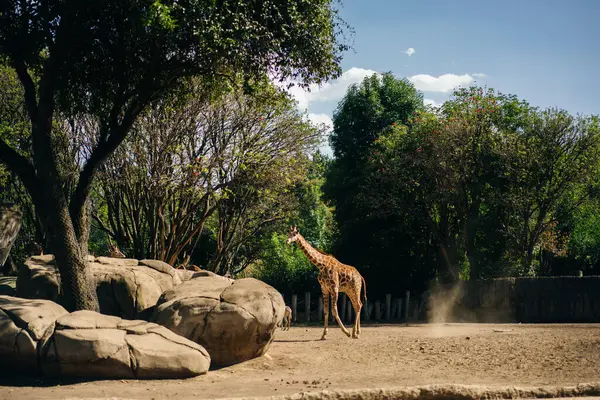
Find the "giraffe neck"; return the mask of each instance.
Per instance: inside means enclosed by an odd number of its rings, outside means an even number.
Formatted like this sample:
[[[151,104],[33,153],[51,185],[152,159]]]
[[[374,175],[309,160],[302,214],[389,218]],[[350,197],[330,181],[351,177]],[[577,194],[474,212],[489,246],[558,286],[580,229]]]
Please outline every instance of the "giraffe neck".
[[[299,247],[307,257],[313,265],[314,265],[319,269],[321,269],[323,265],[322,262],[323,255],[319,251],[314,248],[305,240],[303,236],[299,234],[299,237],[297,241]]]

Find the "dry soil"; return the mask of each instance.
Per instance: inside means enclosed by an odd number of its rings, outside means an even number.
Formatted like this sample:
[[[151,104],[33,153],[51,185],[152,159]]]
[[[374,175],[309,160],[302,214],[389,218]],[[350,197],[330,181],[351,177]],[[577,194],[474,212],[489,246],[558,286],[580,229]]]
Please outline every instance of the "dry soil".
[[[366,325],[359,340],[348,339],[337,327],[330,327],[327,341],[319,341],[323,328],[294,326],[288,331],[279,330],[266,356],[227,368],[211,371],[206,375],[187,380],[147,381],[128,380],[80,382],[74,383],[4,377],[0,387],[0,399],[118,398],[149,399],[190,399],[279,395],[327,389],[349,389],[446,384],[499,386],[513,385],[520,386],[571,385],[600,381],[600,324],[574,325],[468,324],[433,324],[427,325]]]

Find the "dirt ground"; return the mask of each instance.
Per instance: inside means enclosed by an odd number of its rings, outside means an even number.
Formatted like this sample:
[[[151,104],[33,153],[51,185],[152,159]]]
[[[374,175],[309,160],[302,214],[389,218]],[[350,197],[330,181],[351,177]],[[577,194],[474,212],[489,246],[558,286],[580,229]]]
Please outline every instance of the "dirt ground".
[[[24,380],[5,377],[0,388],[0,399],[114,398],[153,399],[188,399],[278,395],[327,389],[385,388],[395,386],[418,386],[432,384],[458,384],[495,386],[514,385],[521,386],[570,385],[600,381],[600,324],[573,325],[467,324],[417,325],[366,325],[359,340],[348,339],[337,327],[330,327],[327,341],[319,341],[323,328],[294,326],[288,331],[279,330],[266,356],[233,366],[210,372],[206,375],[186,380],[150,381],[99,381],[76,383]]]

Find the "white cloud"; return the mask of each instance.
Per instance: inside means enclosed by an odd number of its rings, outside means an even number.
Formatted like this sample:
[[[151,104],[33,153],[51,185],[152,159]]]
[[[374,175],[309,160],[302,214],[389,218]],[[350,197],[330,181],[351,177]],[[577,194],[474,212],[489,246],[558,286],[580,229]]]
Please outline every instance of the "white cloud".
[[[408,78],[415,86],[419,90],[426,92],[441,92],[446,93],[451,91],[458,86],[471,84],[474,80],[473,76],[466,74],[462,75],[448,74],[444,74],[437,77],[425,74],[417,74],[419,75],[414,75]]]
[[[327,134],[331,133],[333,129],[333,123],[332,119],[329,115],[325,114],[317,114],[312,113],[308,114],[308,119],[313,123],[317,125],[325,125]]]
[[[475,73],[471,75],[475,78],[483,78],[487,77],[487,75],[483,73]]]
[[[425,99],[427,98],[423,99],[423,103],[427,106],[431,106],[437,108],[441,106],[441,104],[439,104],[435,101],[431,99]]]
[[[415,53],[415,49],[411,47],[409,48],[405,51],[403,52],[406,54],[410,57],[411,55]]]
[[[310,92],[296,86],[286,90],[298,101],[298,109],[303,112],[309,107],[310,103],[317,102],[339,101],[345,94],[348,88],[353,84],[361,82],[365,77],[373,75],[377,71],[353,67],[342,74],[338,79],[325,83],[321,86],[315,85],[310,85]],[[283,83],[275,83],[278,85],[283,86],[287,85],[287,81]]]

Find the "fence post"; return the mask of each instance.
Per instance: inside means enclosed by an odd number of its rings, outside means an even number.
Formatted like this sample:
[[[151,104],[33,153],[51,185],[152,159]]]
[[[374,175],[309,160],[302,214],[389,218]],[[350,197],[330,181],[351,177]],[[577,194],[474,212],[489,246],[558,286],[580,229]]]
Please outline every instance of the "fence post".
[[[391,294],[386,294],[385,316],[385,318],[388,322],[391,318]]]
[[[317,314],[318,321],[322,321],[324,316],[323,296],[321,294],[318,299],[318,316]]]
[[[378,321],[382,320],[381,319],[381,314],[380,301],[376,301],[375,304],[375,319]]]
[[[409,308],[410,294],[410,290],[406,290],[405,295],[405,318],[407,322],[409,318]]]
[[[403,302],[402,298],[397,298],[396,301],[397,305],[396,310],[396,317],[399,319],[401,319],[402,315],[402,302]]]
[[[292,318],[295,323],[297,320],[297,294],[292,294]]]
[[[362,319],[363,317],[365,321],[369,321],[370,320],[369,311],[368,305],[369,306],[368,300],[367,299],[363,305],[363,309],[362,307],[363,314]]]
[[[338,310],[340,318],[343,322],[345,319],[346,311],[347,297],[345,293],[341,293],[339,297],[341,298],[341,307],[338,307]]]
[[[309,292],[305,292],[305,316],[306,322],[310,322],[310,305],[311,305],[310,301],[311,297],[311,293]]]

